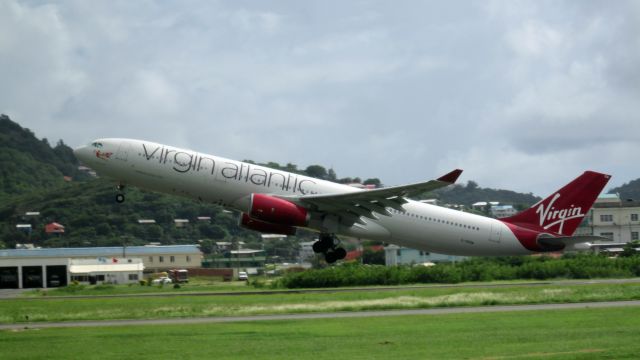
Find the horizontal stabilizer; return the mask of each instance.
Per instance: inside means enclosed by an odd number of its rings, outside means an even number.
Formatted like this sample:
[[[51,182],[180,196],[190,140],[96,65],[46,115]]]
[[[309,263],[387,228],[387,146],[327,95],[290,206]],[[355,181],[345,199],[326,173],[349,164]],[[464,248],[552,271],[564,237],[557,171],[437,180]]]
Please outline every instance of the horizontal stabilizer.
[[[591,235],[582,235],[578,236],[550,237],[543,237],[538,240],[538,244],[543,247],[549,251],[559,251],[561,250],[575,247],[578,244],[583,244],[585,245],[580,247],[590,248],[592,242],[597,241],[611,241],[611,239],[606,237]]]

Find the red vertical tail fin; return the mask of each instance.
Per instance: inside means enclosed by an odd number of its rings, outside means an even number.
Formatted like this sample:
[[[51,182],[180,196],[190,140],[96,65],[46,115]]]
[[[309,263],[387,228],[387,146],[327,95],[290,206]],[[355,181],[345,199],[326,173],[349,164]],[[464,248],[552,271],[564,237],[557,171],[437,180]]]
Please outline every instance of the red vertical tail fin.
[[[566,236],[571,236],[579,225],[609,180],[612,176],[592,171],[587,171],[571,182],[545,199],[525,210],[511,217],[500,219],[501,221],[537,231],[559,234]]]

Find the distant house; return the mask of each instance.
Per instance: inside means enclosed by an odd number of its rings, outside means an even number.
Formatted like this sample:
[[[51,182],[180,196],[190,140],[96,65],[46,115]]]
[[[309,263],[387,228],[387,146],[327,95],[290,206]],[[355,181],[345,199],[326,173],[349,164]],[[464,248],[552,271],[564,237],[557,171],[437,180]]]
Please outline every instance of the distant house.
[[[237,250],[236,247],[240,248],[244,248],[245,242],[243,241],[238,241],[236,246],[233,242],[218,241],[220,242],[215,242],[216,248],[217,251],[221,252],[229,250]]]
[[[493,205],[490,209],[491,213],[494,217],[499,218],[509,217],[514,215],[518,212],[517,211],[512,205]]]
[[[264,268],[266,260],[265,250],[241,249],[239,250],[231,250],[222,255],[213,255],[202,262],[202,266],[206,268],[243,268],[247,269],[251,268],[255,269]]]
[[[30,224],[17,224],[16,227],[19,231],[24,231],[22,232],[30,233],[32,230],[32,225]]]
[[[65,232],[65,227],[59,223],[53,222],[46,225],[45,226],[45,232],[48,234],[53,234],[57,233],[60,234]]]
[[[183,227],[189,224],[189,220],[187,219],[174,219],[175,226],[178,227]]]

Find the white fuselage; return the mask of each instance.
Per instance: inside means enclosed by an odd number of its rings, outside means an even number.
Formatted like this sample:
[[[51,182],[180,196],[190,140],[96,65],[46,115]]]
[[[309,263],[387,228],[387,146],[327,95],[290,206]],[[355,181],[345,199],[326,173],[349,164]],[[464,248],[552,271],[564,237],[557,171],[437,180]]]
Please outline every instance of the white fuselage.
[[[180,195],[206,202],[217,204],[244,212],[248,210],[251,193],[278,195],[333,194],[366,190],[256,165],[145,141],[125,139],[102,139],[97,141],[101,147],[88,146],[75,150],[81,159],[100,174],[115,179],[121,183],[161,192]],[[377,220],[362,218],[366,224],[356,224],[347,227],[331,217],[312,213],[308,227],[313,230],[334,233],[345,236],[382,241],[436,253],[460,255],[511,255],[528,254],[532,252],[523,247],[507,226],[499,220],[410,200],[402,206],[403,212],[388,208],[392,216],[377,215]]]

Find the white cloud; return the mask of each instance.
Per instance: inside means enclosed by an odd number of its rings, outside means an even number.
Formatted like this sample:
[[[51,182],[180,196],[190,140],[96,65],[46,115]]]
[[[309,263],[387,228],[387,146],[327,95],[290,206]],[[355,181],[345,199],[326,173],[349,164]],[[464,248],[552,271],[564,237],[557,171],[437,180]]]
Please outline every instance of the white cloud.
[[[633,2],[600,3],[586,2],[494,1],[478,4],[414,2],[400,4],[368,3],[277,4],[197,1],[178,3],[121,1],[45,3],[8,1],[0,3],[0,73],[5,85],[0,92],[0,111],[51,140],[61,138],[73,145],[104,136],[145,138],[235,158],[334,166],[339,176],[379,177],[387,184],[420,181],[459,166],[466,169],[465,178],[478,180],[481,186],[498,186],[545,194],[586,168],[610,171],[616,185],[640,176],[629,165],[630,154],[639,153],[640,73],[639,7]]]

